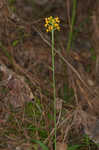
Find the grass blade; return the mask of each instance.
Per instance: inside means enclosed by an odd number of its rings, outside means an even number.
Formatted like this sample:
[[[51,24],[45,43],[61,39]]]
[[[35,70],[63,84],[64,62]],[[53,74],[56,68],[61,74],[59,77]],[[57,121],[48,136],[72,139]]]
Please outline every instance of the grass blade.
[[[40,141],[38,140],[32,140],[32,142],[33,142],[40,145],[43,149],[44,150],[49,150],[47,146]]]

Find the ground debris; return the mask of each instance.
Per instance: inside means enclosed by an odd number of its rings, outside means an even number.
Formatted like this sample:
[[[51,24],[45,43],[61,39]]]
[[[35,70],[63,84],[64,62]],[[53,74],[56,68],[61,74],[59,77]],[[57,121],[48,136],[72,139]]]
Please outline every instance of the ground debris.
[[[6,89],[6,93],[2,100],[5,104],[6,105],[11,104],[14,108],[21,107],[26,103],[24,102],[29,102],[34,98],[31,90],[27,83],[25,82],[25,78],[22,76],[18,75],[9,69],[3,64],[1,64],[1,73],[2,71],[6,78],[8,75],[8,78],[4,80],[4,79],[0,82],[2,83],[0,87],[1,94],[1,98],[3,93],[4,93],[3,89]],[[2,79],[4,77],[3,75]]]

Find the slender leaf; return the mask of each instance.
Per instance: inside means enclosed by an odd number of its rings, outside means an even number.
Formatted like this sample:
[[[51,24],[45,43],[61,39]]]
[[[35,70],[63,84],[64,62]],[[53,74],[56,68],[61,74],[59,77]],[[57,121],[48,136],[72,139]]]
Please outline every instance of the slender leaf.
[[[47,146],[40,141],[38,140],[32,140],[32,142],[33,142],[40,145],[43,149],[44,150],[49,150]]]

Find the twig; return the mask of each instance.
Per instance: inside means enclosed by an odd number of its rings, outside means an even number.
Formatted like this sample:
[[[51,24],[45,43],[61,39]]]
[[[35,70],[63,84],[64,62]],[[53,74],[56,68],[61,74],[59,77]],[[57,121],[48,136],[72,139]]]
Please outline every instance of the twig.
[[[9,75],[9,76],[6,80],[0,81],[0,86],[2,86],[6,84],[8,84],[9,80],[11,80],[12,76],[13,75]]]
[[[55,51],[58,55],[70,68],[76,75],[79,79],[91,93],[93,92],[89,89],[89,88],[85,82],[81,77],[80,75],[72,65],[65,59],[59,51],[54,48]],[[50,41],[49,43],[44,37],[41,32],[36,29],[37,28],[33,26],[34,30],[38,33],[41,38],[47,45],[51,47]]]
[[[60,125],[56,124],[57,130],[58,129],[65,123],[74,115],[72,114],[68,114],[70,115],[59,124]],[[47,142],[53,134],[55,129],[54,127],[53,129],[48,137],[44,142],[45,145]],[[58,128],[57,126],[58,125]]]

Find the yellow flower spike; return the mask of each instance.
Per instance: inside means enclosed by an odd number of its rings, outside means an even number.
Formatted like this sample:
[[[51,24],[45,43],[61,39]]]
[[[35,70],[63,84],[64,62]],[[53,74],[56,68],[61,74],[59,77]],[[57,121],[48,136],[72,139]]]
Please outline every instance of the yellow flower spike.
[[[56,130],[57,132],[56,125],[57,125],[56,118],[56,95],[55,80],[55,62],[54,55],[55,57],[54,46],[54,31],[57,30],[59,31],[60,29],[59,25],[60,21],[58,17],[55,18],[51,16],[47,18],[45,18],[45,25],[44,25],[46,28],[46,32],[51,32],[52,36],[52,69],[53,75],[52,73],[53,77],[53,90],[54,104],[54,117],[55,129],[54,133],[55,137],[55,150],[56,148],[56,132],[57,134]]]
[[[51,32],[53,30],[58,30],[59,32],[60,28],[59,25],[60,21],[58,17],[54,18],[51,16],[47,18],[45,18],[45,25],[44,25],[46,28],[46,32]]]

